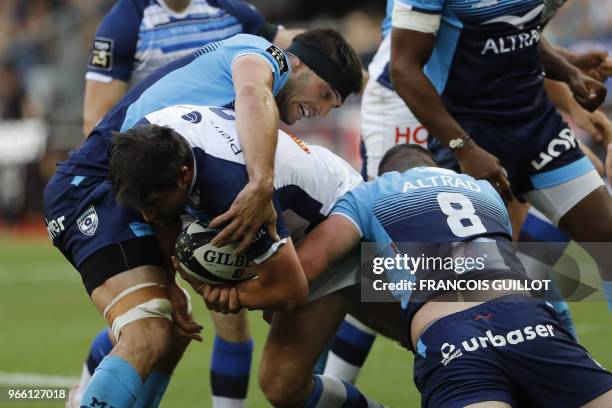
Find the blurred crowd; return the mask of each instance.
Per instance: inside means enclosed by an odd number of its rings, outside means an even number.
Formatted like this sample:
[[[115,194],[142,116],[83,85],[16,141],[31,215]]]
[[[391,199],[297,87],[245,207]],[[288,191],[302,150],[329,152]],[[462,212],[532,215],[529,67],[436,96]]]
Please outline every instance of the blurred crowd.
[[[0,127],[17,120],[29,120],[31,130],[33,120],[43,124],[44,147],[39,156],[24,164],[19,171],[15,171],[15,159],[9,160],[0,155],[0,229],[4,220],[14,222],[39,210],[42,186],[54,169],[55,162],[64,158],[70,149],[80,144],[83,139],[81,129],[84,76],[91,40],[101,19],[113,4],[114,0],[1,0],[0,6]],[[320,0],[250,0],[270,21],[290,27],[309,27],[332,26],[341,31],[362,56],[364,64],[368,63],[380,40],[379,25],[384,15],[385,0],[336,0],[332,2]],[[596,46],[612,52],[612,0],[569,0],[556,19],[551,22],[547,34],[554,42],[579,49]],[[358,101],[356,97],[349,108],[302,128],[292,129],[307,139],[326,145],[344,157],[355,166],[359,166],[359,118]],[[7,133],[0,131],[0,150],[4,150],[8,139]],[[14,130],[11,137],[19,137],[19,130]]]

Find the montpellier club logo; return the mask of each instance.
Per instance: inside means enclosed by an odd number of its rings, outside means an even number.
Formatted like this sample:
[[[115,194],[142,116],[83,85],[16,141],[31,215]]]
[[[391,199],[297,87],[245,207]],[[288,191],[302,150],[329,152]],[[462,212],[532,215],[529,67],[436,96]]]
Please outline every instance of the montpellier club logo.
[[[84,234],[89,236],[93,236],[96,231],[98,224],[98,217],[94,207],[90,206],[85,210],[77,220],[77,225],[80,231]]]

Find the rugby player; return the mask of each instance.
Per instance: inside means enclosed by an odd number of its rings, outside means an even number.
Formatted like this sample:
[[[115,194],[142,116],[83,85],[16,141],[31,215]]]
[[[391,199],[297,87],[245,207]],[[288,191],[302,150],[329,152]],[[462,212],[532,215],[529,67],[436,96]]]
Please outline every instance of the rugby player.
[[[288,47],[292,39],[300,30],[288,30],[266,21],[264,16],[253,6],[240,0],[169,0],[162,2],[151,0],[119,0],[102,20],[95,34],[87,67],[83,117],[83,130],[85,135],[89,134],[95,125],[115,104],[124,95],[128,88],[139,82],[158,68],[174,60],[190,53],[209,43],[228,38],[236,34],[243,33],[261,36],[282,49]]]
[[[54,243],[81,273],[87,290],[100,311],[117,306],[131,306],[125,312],[132,316],[131,309],[138,309],[137,320],[115,325],[115,334],[121,332],[122,338],[111,355],[102,361],[84,394],[84,403],[91,404],[95,398],[115,398],[136,399],[142,391],[142,379],[146,379],[157,364],[169,351],[171,326],[167,319],[149,319],[153,316],[168,316],[157,309],[141,310],[148,301],[166,297],[161,293],[142,285],[153,282],[167,284],[171,291],[179,293],[173,300],[185,303],[184,296],[166,275],[161,263],[153,230],[138,212],[118,206],[106,178],[113,131],[128,130],[147,113],[178,103],[210,103],[235,107],[237,132],[245,154],[249,180],[228,212],[211,221],[212,226],[221,226],[233,219],[215,239],[218,246],[230,241],[241,240],[240,251],[248,245],[262,224],[268,225],[270,237],[275,238],[276,213],[271,203],[273,187],[273,159],[279,118],[290,124],[302,118],[328,114],[332,107],[340,106],[349,94],[361,90],[361,67],[355,52],[335,30],[320,29],[299,34],[285,53],[261,37],[241,35],[210,44],[188,56],[179,59],[159,69],[129,91],[95,128],[82,146],[72,153],[68,161],[58,164],[58,170],[45,189],[45,214]],[[197,329],[185,319],[177,321],[191,330]],[[130,301],[114,302],[115,298],[125,295]],[[155,302],[167,312],[168,303]],[[124,389],[126,393],[110,393],[116,389]]]
[[[612,240],[612,201],[593,165],[582,153],[574,136],[548,99],[543,86],[542,63],[549,78],[567,83],[581,105],[594,110],[605,98],[605,87],[562,59],[545,43],[540,44],[540,19],[544,6],[540,0],[524,0],[513,2],[509,9],[500,3],[478,3],[479,7],[464,9],[452,0],[444,1],[401,0],[395,3],[393,21],[391,73],[397,92],[435,137],[430,146],[436,154],[449,147],[455,155],[435,156],[446,164],[456,159],[464,172],[478,178],[489,179],[508,199],[513,193],[524,198],[569,236],[579,242],[593,241],[608,242]],[[610,286],[612,278],[608,269],[600,267],[604,286]]]
[[[359,407],[372,406],[359,391],[349,384],[324,376],[310,376],[309,369],[335,329],[334,325],[348,310],[378,331],[402,342],[415,353],[414,381],[422,394],[422,406],[435,408],[535,406],[542,407],[605,407],[612,404],[612,375],[597,364],[560,324],[553,309],[543,301],[530,297],[527,292],[506,292],[484,293],[485,299],[470,292],[400,291],[402,313],[393,312],[397,304],[360,303],[360,292],[355,298],[339,291],[295,311],[276,311],[262,358],[260,379],[264,393],[275,406],[292,407]],[[503,200],[488,183],[444,169],[438,168],[428,152],[418,146],[400,145],[389,150],[381,162],[381,177],[357,187],[338,201],[330,216],[309,234],[297,251],[308,279],[314,279],[342,256],[359,246],[360,241],[373,242],[385,249],[395,248],[390,255],[401,254],[405,242],[450,243],[458,250],[473,248],[486,249],[488,257],[484,270],[468,270],[459,276],[467,280],[525,278],[525,271],[512,251],[510,224]],[[230,308],[224,294],[208,292],[207,305],[223,310]],[[416,272],[416,281],[444,278],[439,271]],[[387,276],[392,283],[406,275]]]
[[[145,121],[158,126],[137,127],[117,135],[111,160],[110,177],[120,202],[137,208],[150,220],[165,219],[186,210],[189,215],[198,219],[208,220],[224,210],[245,183],[244,157],[236,136],[233,112],[215,107],[191,106],[175,106],[146,115]],[[289,234],[298,242],[309,231],[326,217],[336,201],[348,191],[362,182],[361,176],[343,160],[321,147],[309,145],[279,130],[275,169],[275,202],[279,213],[278,228],[284,238]],[[339,268],[333,269],[311,285],[309,300],[314,300],[358,282],[358,257],[354,257]],[[263,263],[259,269],[259,279],[231,285],[215,285],[214,290],[235,288],[236,301],[246,308],[272,308],[277,305],[256,303],[243,295],[258,281],[265,282],[284,281],[287,271]],[[168,187],[146,182],[141,174],[152,174],[153,169],[161,174],[173,174]],[[253,258],[262,245],[271,246],[269,242],[254,241],[247,253]],[[182,273],[187,280],[202,294],[205,285]],[[275,287],[262,287],[262,298],[274,292]],[[203,119],[196,123],[190,122],[188,118],[197,114]],[[184,169],[185,176],[177,176],[177,165]],[[232,373],[233,367],[219,367],[223,372]],[[219,378],[226,381],[225,388],[233,384],[225,378]],[[191,146],[193,153],[179,143]],[[231,144],[226,143],[227,138],[234,140]],[[286,244],[292,246],[293,241],[289,240]],[[168,163],[164,167],[157,163]],[[275,246],[267,251],[276,250]],[[278,280],[272,277],[278,274]]]
[[[292,38],[303,30],[288,30],[266,21],[263,15],[253,6],[239,0],[170,0],[163,2],[151,0],[122,0],[117,2],[101,22],[93,40],[87,68],[83,115],[84,134],[88,135],[95,125],[125,93],[129,87],[139,82],[155,70],[171,61],[189,54],[209,43],[243,33],[258,35],[272,42],[281,49],[288,48]],[[99,362],[112,350],[114,343],[110,330],[104,329],[94,339],[83,367],[79,384],[70,393],[69,406],[79,406],[81,395]],[[236,336],[230,337],[221,329],[221,338],[217,341],[213,350],[214,360],[224,364],[225,360],[234,359],[239,354],[248,366],[251,360],[252,341],[247,327]],[[243,400],[247,394],[237,390],[247,388],[241,386],[231,395],[233,399]],[[228,397],[213,387],[212,395],[221,399]],[[213,322],[217,325],[222,323],[213,315]],[[216,377],[216,372],[211,370],[211,377]]]

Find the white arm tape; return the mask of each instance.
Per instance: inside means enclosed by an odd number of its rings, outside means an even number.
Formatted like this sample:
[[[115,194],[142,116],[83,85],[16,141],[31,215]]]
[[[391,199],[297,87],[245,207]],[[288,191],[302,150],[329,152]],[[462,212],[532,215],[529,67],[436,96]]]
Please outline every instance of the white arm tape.
[[[87,72],[85,78],[87,80],[91,80],[107,84],[112,82],[114,78],[106,75],[95,72]]]
[[[172,307],[171,302],[167,299],[152,299],[133,308],[121,315],[116,317],[112,325],[112,330],[115,337],[119,342],[122,327],[134,321],[147,318],[165,318],[172,322]]]
[[[440,24],[441,14],[429,14],[415,11],[409,6],[396,1],[395,0],[392,16],[392,26],[398,28],[411,30],[426,33],[437,34]]]

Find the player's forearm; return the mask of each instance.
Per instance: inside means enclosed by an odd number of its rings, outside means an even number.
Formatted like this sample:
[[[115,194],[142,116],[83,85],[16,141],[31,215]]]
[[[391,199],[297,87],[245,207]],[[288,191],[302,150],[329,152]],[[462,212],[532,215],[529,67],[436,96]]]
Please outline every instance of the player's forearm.
[[[557,81],[546,79],[544,85],[549,98],[557,108],[568,114],[573,118],[578,113],[583,110],[574,98],[568,86],[564,83]]]
[[[407,105],[415,116],[431,134],[439,139],[447,146],[451,139],[460,137],[466,133],[456,121],[455,121],[447,110],[441,98],[437,93],[433,85],[423,72],[421,68],[415,65],[411,66],[407,66],[399,64],[392,64],[392,69],[391,73],[394,86],[397,92]]]
[[[108,113],[119,99],[124,95],[127,89],[127,83],[119,80],[113,80],[109,83],[104,83],[93,80],[86,80],[83,110],[83,132],[86,137],[107,112]]]
[[[560,56],[568,62],[569,64],[576,65],[578,56],[578,54],[566,48],[555,45],[553,45],[549,43],[548,45]]]
[[[562,55],[558,53],[546,39],[542,37],[540,43],[540,47],[541,59],[547,78],[558,81],[569,83],[573,77],[578,74],[578,69],[567,61]]]
[[[250,309],[274,309],[291,310],[304,304],[308,295],[308,287],[303,276],[302,281],[295,279],[289,279],[284,281],[280,279],[273,282],[264,283],[259,279],[254,279],[241,282],[236,287],[239,301],[241,306]]]
[[[259,183],[272,189],[274,174],[274,159],[279,127],[279,115],[272,92],[265,85],[247,84],[237,91],[235,107],[236,113],[236,127],[244,153],[250,182]]]

